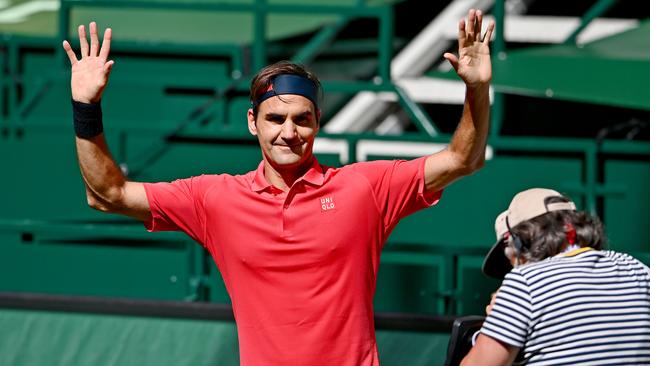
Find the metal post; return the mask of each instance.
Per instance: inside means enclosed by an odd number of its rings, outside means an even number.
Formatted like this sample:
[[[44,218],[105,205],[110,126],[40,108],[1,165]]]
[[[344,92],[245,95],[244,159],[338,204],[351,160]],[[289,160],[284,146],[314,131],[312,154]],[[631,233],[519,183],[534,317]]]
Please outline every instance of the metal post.
[[[585,202],[586,210],[593,214],[597,214],[596,201],[597,175],[598,161],[597,161],[598,150],[595,143],[586,149],[585,150],[585,186],[584,184]]]
[[[58,38],[59,43],[68,38],[69,35],[68,32],[70,24],[70,15],[71,5],[69,4],[69,0],[60,0],[60,8],[58,14]],[[55,49],[55,56],[56,64],[58,64],[64,69],[68,69],[68,63],[67,58],[62,47],[59,45]]]
[[[267,16],[268,14],[266,0],[255,0],[254,21],[254,32],[253,30],[254,37],[253,41],[252,64],[254,72],[257,72],[267,64],[266,53],[266,32]]]
[[[18,81],[17,81],[19,66],[18,42],[13,39],[9,39],[7,46],[7,74],[8,78],[7,87],[7,117],[9,124],[14,123],[13,119],[19,117],[18,110],[19,105],[18,96]]]
[[[439,134],[429,116],[420,108],[418,104],[411,100],[409,96],[399,86],[395,85],[394,88],[400,104],[404,109],[415,124],[430,137],[437,137]]]
[[[5,122],[4,117],[6,113],[4,99],[7,86],[8,75],[6,71],[6,62],[8,55],[7,46],[5,40],[0,40],[0,77],[1,75],[0,84],[0,127]]]
[[[505,0],[497,0],[494,7],[493,11],[496,24],[495,37],[492,46],[492,55],[493,63],[506,59],[506,51],[504,34],[505,20]],[[504,97],[502,93],[494,92],[491,114],[491,124],[490,137],[498,137],[501,131],[501,127],[503,122],[505,105],[504,104]]]
[[[585,13],[581,19],[581,23],[571,34],[565,41],[564,44],[576,44],[578,35],[591,23],[591,21],[600,16],[610,9],[618,0],[599,0]]]
[[[310,64],[316,57],[320,51],[329,45],[341,29],[345,27],[348,23],[347,17],[341,17],[333,23],[325,26],[304,46],[293,56],[292,61],[304,64]]]
[[[391,80],[391,65],[393,41],[393,18],[392,7],[386,6],[382,8],[379,19],[380,23],[379,32],[379,68],[378,73],[382,83],[389,83]]]

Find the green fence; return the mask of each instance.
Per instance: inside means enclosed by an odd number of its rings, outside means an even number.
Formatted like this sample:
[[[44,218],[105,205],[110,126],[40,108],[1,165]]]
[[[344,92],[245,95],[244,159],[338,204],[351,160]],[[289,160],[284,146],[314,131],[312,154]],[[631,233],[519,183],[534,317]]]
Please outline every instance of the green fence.
[[[319,136],[322,141],[336,142],[337,150],[318,154],[321,162],[332,165],[381,158],[411,158],[400,153],[399,147],[425,146],[421,154],[432,152],[449,141],[449,135],[430,136],[433,126],[423,109],[390,82],[390,57],[394,53],[393,14],[391,5],[353,2],[330,5],[285,5],[272,2],[222,3],[77,1],[63,0],[59,27],[41,35],[18,35],[6,33],[0,42],[0,153],[2,164],[0,219],[0,290],[226,303],[230,301],[209,254],[181,234],[147,234],[139,223],[92,211],[87,206],[74,151],[69,100],[69,76],[60,48],[60,39],[77,22],[87,22],[92,14],[107,22],[156,7],[161,15],[186,12],[248,14],[241,26],[250,35],[228,43],[218,37],[193,43],[183,39],[136,38],[141,29],[125,21],[125,37],[119,40],[117,26],[114,47],[115,67],[104,100],[106,135],[115,158],[135,181],[163,181],[205,173],[242,173],[253,169],[261,159],[257,142],[247,132],[244,115],[249,105],[246,89],[251,72],[266,61],[282,58],[310,60],[317,70],[320,56],[342,45],[335,38],[349,20],[368,17],[376,21],[376,36],[355,43],[344,39],[346,49],[360,50],[341,62],[365,77],[328,76],[323,82],[326,92],[348,97],[359,90],[394,91],[414,121],[418,131],[391,137],[368,134]],[[602,215],[613,249],[630,252],[648,263],[650,235],[645,229],[650,194],[645,188],[650,180],[650,146],[649,142],[504,136],[496,128],[489,141],[489,158],[483,170],[450,186],[438,206],[409,217],[396,228],[383,254],[376,298],[377,310],[435,314],[480,314],[497,284],[480,275],[481,259],[493,241],[493,220],[517,191],[534,186],[552,187],[572,196],[582,208]],[[297,11],[326,14],[278,35],[268,32],[276,16],[294,16]],[[228,24],[213,23],[215,32],[229,32]],[[174,27],[173,33],[189,24]],[[305,37],[292,41],[298,33]]]
[[[101,366],[118,365],[193,365],[239,365],[237,333],[231,309],[227,306],[198,303],[113,299],[106,301],[100,298],[40,295],[0,294],[0,327],[6,331],[0,338],[0,365],[56,366],[91,365]],[[376,315],[377,341],[381,365],[440,365],[444,363],[452,318],[438,317],[421,317],[413,319],[396,314]]]

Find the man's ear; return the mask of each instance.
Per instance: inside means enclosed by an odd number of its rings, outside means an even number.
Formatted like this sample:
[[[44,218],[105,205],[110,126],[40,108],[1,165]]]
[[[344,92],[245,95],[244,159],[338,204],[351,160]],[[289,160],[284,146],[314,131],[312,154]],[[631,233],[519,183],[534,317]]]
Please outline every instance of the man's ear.
[[[318,109],[316,111],[317,128],[317,133],[320,129],[321,112],[321,111],[322,110]]]
[[[248,125],[248,129],[250,133],[254,136],[257,136],[257,131],[255,118],[255,114],[252,108],[248,110],[247,115]]]

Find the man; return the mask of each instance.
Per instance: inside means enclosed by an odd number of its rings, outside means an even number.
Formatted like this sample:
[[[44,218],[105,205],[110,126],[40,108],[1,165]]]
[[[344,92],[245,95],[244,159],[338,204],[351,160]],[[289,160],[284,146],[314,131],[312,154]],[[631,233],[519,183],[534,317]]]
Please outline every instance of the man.
[[[237,324],[241,365],[378,365],[378,359],[374,329],[372,304],[381,249],[391,231],[402,217],[437,202],[444,187],[461,177],[472,173],[483,165],[488,125],[491,67],[488,43],[494,29],[494,23],[490,24],[485,36],[481,38],[482,12],[470,9],[467,21],[459,21],[459,56],[444,54],[466,84],[466,101],[460,123],[448,148],[435,154],[410,161],[382,161],[353,164],[336,169],[319,165],[312,152],[314,140],[320,126],[320,111],[318,107],[319,83],[315,76],[300,66],[285,62],[269,66],[258,73],[251,82],[251,107],[247,114],[249,132],[258,138],[263,158],[257,169],[244,175],[205,175],[168,183],[142,183],[128,181],[112,159],[102,133],[100,99],[113,63],[108,60],[112,30],[107,29],[100,49],[95,22],[90,24],[90,47],[83,26],[79,27],[81,59],[77,59],[68,42],[62,43],[72,63],[71,83],[78,158],[90,206],[99,210],[127,215],[143,221],[149,230],[182,230],[209,251],[217,264],[231,299]]]
[[[474,346],[460,365],[511,365],[520,351],[519,362],[529,365],[631,365],[650,364],[650,268],[627,254],[602,250],[605,240],[602,225],[597,217],[577,211],[574,203],[554,190],[535,188],[518,193],[513,199],[508,209],[498,217],[495,223],[497,242],[485,258],[483,270],[488,276],[505,279],[488,309],[488,314]]]

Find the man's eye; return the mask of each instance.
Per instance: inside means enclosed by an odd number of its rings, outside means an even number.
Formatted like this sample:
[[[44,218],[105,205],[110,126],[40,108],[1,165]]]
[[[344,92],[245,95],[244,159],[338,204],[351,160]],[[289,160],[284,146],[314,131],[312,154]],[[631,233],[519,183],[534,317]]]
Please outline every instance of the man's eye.
[[[311,118],[307,116],[302,116],[304,117],[300,117],[296,118],[295,123],[298,124],[303,125],[307,125],[311,122]]]

